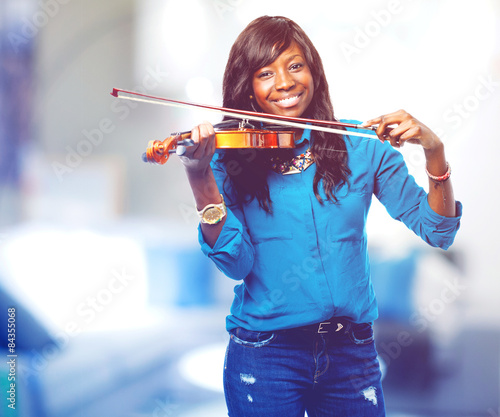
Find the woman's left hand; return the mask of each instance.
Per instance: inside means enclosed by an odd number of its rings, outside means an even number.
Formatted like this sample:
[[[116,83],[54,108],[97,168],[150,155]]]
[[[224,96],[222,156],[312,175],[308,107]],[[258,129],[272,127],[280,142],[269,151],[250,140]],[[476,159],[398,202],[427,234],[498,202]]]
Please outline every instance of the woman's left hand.
[[[367,127],[377,125],[376,132],[381,141],[388,140],[392,146],[398,148],[403,146],[406,142],[410,143],[419,144],[426,150],[431,151],[442,147],[442,143],[438,136],[429,128],[404,110],[401,110],[366,121],[363,126]]]
[[[398,148],[404,145],[406,142],[419,144],[423,147],[426,160],[427,172],[435,176],[442,176],[448,171],[449,167],[446,161],[443,144],[437,135],[425,125],[403,110],[375,118],[363,123],[363,126],[369,126],[378,125],[376,129],[377,135],[381,141],[388,140],[392,146]],[[448,180],[436,183],[430,177],[429,184],[428,202],[433,211],[443,216],[452,217],[456,216],[456,206],[451,181]]]

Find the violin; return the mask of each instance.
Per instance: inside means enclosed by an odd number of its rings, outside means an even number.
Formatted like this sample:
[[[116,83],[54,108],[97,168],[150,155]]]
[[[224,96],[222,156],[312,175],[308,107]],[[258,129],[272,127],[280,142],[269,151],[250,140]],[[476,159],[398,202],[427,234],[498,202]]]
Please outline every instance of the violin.
[[[294,131],[288,130],[279,130],[283,127],[315,130],[345,135],[345,127],[357,129],[376,130],[376,127],[365,127],[361,125],[341,122],[301,118],[295,118],[287,116],[232,109],[176,100],[143,94],[131,91],[113,88],[111,95],[118,98],[136,101],[182,108],[201,108],[219,113],[225,116],[232,117],[243,120],[236,129],[223,130],[217,131],[215,135],[216,147],[220,149],[239,148],[294,148]],[[149,142],[148,147],[142,158],[146,162],[161,164],[166,163],[170,154],[184,155],[185,147],[194,145],[194,141],[190,140],[190,132],[183,132],[172,135],[163,141],[156,140]],[[267,129],[256,129],[248,123],[249,119],[270,124]],[[365,137],[379,140],[376,135],[355,131],[349,131],[350,135]],[[215,125],[214,128],[221,127],[230,123],[234,124],[234,120],[228,120]]]
[[[295,148],[295,132],[287,130],[275,130],[270,127],[267,129],[256,129],[246,121],[240,123],[237,129],[216,130],[215,135],[215,145],[217,149],[240,149],[251,148],[262,149]],[[174,153],[180,156],[184,154],[187,146],[191,146],[195,144],[190,138],[191,132],[182,132],[170,136],[163,141],[155,140],[149,142],[147,150],[142,157],[143,161],[156,164],[163,164],[167,162],[169,155]],[[217,129],[227,122],[232,123],[235,121],[230,120],[213,126]]]

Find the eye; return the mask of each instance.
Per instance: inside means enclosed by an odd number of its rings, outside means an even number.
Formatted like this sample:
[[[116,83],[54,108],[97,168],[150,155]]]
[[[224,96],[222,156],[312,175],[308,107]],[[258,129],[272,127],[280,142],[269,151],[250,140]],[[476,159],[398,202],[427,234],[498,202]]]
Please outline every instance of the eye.
[[[290,66],[290,70],[297,70],[301,69],[304,65],[303,63],[295,63]]]
[[[272,76],[272,72],[268,71],[264,71],[260,72],[257,76],[257,78],[261,79],[262,78],[267,78],[271,76]]]

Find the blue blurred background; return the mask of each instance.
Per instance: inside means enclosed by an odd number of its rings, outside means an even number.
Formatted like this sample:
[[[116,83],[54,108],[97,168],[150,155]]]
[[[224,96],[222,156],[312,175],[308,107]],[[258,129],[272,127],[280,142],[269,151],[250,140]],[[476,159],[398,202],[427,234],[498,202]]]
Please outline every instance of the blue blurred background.
[[[297,21],[309,35],[323,57],[337,117],[362,120],[404,108],[435,130],[445,143],[457,199],[465,204],[464,218],[454,246],[447,252],[426,247],[374,201],[368,227],[374,281],[381,307],[376,329],[388,411],[390,417],[443,416],[500,416],[500,339],[499,274],[497,155],[500,150],[500,135],[496,130],[500,107],[500,3],[496,0],[379,1],[141,0],[0,0],[0,326],[0,415],[21,417],[140,416],[210,417],[226,415],[221,383],[224,350],[227,339],[224,326],[235,282],[221,275],[202,255],[197,242],[197,218],[182,167],[174,157],[164,166],[149,166],[140,161],[150,139],[163,139],[173,132],[187,130],[202,120],[219,121],[213,114],[121,101],[108,94],[115,87],[217,105],[221,103],[221,79],[230,46],[248,22],[260,15],[285,15]],[[16,410],[9,408],[8,308],[16,308]],[[426,184],[422,151],[409,145],[402,149],[411,172],[422,185]]]

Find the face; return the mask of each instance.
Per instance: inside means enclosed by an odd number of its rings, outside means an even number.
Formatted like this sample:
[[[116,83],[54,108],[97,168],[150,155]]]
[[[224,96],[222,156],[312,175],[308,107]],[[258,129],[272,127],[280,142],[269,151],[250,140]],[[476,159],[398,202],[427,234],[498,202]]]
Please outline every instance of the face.
[[[306,62],[303,52],[297,44],[294,43],[286,50],[272,63],[256,71],[253,77],[253,88],[255,100],[263,112],[294,117],[301,117],[313,99],[314,89],[313,79],[309,67]]]

